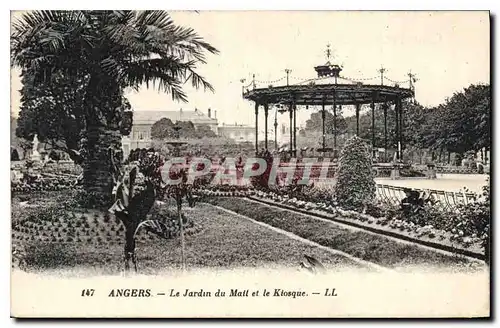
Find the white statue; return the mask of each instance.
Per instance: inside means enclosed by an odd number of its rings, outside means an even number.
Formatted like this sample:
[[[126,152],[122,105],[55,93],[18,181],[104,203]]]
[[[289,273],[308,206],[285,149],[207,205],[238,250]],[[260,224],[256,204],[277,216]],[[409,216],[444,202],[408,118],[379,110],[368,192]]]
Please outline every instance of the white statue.
[[[30,158],[34,161],[39,161],[41,160],[41,156],[37,149],[38,149],[38,146],[39,142],[37,136],[38,135],[35,135],[33,140],[33,144],[32,153]]]

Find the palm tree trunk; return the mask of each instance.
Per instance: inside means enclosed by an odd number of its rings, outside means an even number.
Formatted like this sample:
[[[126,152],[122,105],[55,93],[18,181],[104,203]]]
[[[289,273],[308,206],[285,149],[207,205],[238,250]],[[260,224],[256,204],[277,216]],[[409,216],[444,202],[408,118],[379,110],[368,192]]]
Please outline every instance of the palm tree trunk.
[[[113,180],[111,172],[111,164],[110,149],[117,151],[121,151],[121,136],[120,131],[114,130],[110,130],[102,126],[92,126],[87,129],[87,143],[85,148],[86,156],[83,166],[83,181],[84,189],[91,198],[94,203],[92,207],[106,206],[111,205],[112,197]],[[117,158],[116,163],[120,164],[123,158]]]
[[[83,183],[85,190],[90,198],[92,207],[110,206],[112,202],[112,193],[113,183],[111,153],[115,155],[114,162],[117,165],[122,165],[123,157],[120,126],[122,118],[121,104],[121,92],[117,83],[111,79],[107,79],[104,75],[97,74],[90,79],[87,91],[87,97],[85,102],[86,110],[86,140],[81,144],[84,152],[83,173]]]

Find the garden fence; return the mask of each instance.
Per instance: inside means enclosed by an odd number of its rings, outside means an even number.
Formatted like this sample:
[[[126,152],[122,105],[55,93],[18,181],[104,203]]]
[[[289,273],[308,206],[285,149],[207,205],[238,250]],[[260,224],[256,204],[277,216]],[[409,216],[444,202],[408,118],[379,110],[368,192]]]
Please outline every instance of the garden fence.
[[[461,192],[455,192],[439,190],[423,189],[409,188],[387,185],[381,184],[377,184],[377,198],[382,201],[394,205],[399,205],[402,199],[406,197],[405,190],[411,190],[419,192],[419,194],[423,195],[427,198],[429,198],[431,202],[445,210],[452,210],[461,205],[465,205],[478,201],[478,195],[473,193]]]

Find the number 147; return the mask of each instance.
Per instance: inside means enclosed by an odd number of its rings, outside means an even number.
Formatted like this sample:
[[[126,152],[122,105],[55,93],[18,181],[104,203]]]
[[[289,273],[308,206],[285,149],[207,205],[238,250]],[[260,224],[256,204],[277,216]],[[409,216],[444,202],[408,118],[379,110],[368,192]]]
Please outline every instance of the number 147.
[[[94,291],[96,290],[92,289],[83,289],[81,293],[81,295],[82,297],[87,296],[92,296],[94,295]]]

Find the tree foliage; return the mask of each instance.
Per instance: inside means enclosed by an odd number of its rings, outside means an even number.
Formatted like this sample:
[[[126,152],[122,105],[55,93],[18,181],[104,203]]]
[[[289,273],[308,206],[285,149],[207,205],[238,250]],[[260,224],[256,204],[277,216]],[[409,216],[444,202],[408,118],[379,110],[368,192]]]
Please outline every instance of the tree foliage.
[[[144,85],[153,87],[171,94],[173,100],[188,101],[182,85],[190,81],[193,87],[213,90],[212,86],[196,72],[197,65],[205,62],[205,52],[218,53],[216,49],[199,37],[193,29],[176,26],[166,11],[81,11],[30,11],[12,23],[11,44],[11,63],[22,70],[27,87],[22,89],[23,103],[28,102],[21,111],[20,116],[24,122],[19,135],[31,136],[35,130],[46,140],[63,139],[66,147],[74,149],[75,145],[68,145],[75,140],[80,140],[84,186],[88,193],[95,193],[97,198],[109,198],[113,183],[110,168],[112,160],[108,154],[115,153],[118,161],[124,158],[121,149],[121,135],[131,124],[131,118],[124,105],[123,96],[126,87],[137,89]],[[78,134],[83,129],[84,135],[81,139],[69,134]],[[69,109],[71,113],[63,113]]]
[[[385,147],[385,140],[384,131],[385,127],[384,110],[382,106],[376,106],[375,111],[375,147]],[[359,124],[359,137],[363,139],[371,142],[372,138],[372,116],[371,109],[365,110],[362,109],[362,113],[360,113]],[[394,108],[389,108],[387,111],[386,122],[387,120],[387,148],[397,148],[396,126],[395,125],[396,119]],[[347,124],[347,130],[351,135],[356,134],[357,126],[356,116],[351,116],[346,118]]]
[[[491,105],[490,85],[471,85],[460,92],[457,92],[443,103],[434,107],[425,107],[417,103],[407,101],[403,101],[403,143],[405,147],[411,146],[415,148],[427,148],[433,150],[443,150],[463,154],[469,151],[477,151],[485,147],[489,147],[491,140],[490,129],[491,121],[490,117]],[[387,111],[387,142],[388,148],[396,149],[398,140],[396,133],[396,119],[394,105],[390,103],[391,107]],[[384,147],[384,109],[378,105],[375,109],[375,146]],[[372,123],[371,110],[361,112],[360,118],[360,137],[371,142],[372,138]],[[351,116],[346,119],[348,126],[347,130],[352,133],[356,133],[356,116]]]
[[[445,102],[445,108],[442,113],[441,122],[439,126],[440,135],[440,140],[446,150],[462,154],[470,150],[477,151],[484,147],[488,147],[490,143],[490,116],[491,104],[490,85],[471,85],[462,92],[458,92]]]
[[[14,64],[23,68],[29,68],[37,81],[43,81],[49,78],[55,73],[61,72],[69,76],[86,76],[89,80],[88,84],[100,84],[112,81],[120,87],[130,86],[138,89],[144,82],[148,87],[150,83],[161,90],[171,93],[173,99],[187,101],[186,95],[182,89],[182,85],[189,80],[194,87],[202,87],[212,90],[212,86],[195,71],[197,63],[205,63],[205,52],[218,53],[216,49],[197,35],[193,29],[176,26],[166,11],[102,11],[92,10],[57,11],[36,11],[25,13],[21,19],[13,22],[13,32],[11,36],[11,54]],[[98,81],[102,77],[106,81]]]
[[[333,114],[329,111],[325,111],[325,134],[335,135],[340,135],[346,132],[347,128],[347,124],[345,119],[343,117],[340,110],[336,113],[336,120]],[[309,133],[319,132],[322,133],[323,122],[322,115],[322,111],[311,113],[310,119],[307,120],[305,128],[303,134],[306,135]]]
[[[32,141],[35,134],[39,140],[53,149],[65,151],[77,163],[81,163],[86,159],[82,157],[86,154],[82,149],[82,140],[85,140],[85,131],[86,125],[84,101],[86,79],[73,76],[65,76],[61,74],[53,74],[49,80],[42,84],[35,84],[34,76],[25,71],[22,75],[21,103],[20,114],[15,136]],[[129,120],[122,120],[120,130],[123,136],[129,134],[131,126],[131,107],[127,99],[122,96],[119,110],[124,113],[129,113]]]
[[[208,125],[198,125],[197,127],[190,121],[179,121],[174,124],[170,119],[166,118],[162,118],[154,123],[151,128],[151,138],[155,140],[162,140],[179,137],[185,139],[213,138],[217,137],[216,135]],[[179,129],[178,131],[174,130],[176,125]]]
[[[175,137],[174,123],[169,119],[167,118],[161,118],[161,119],[157,121],[152,125],[151,130],[151,138],[154,140],[161,140]]]

